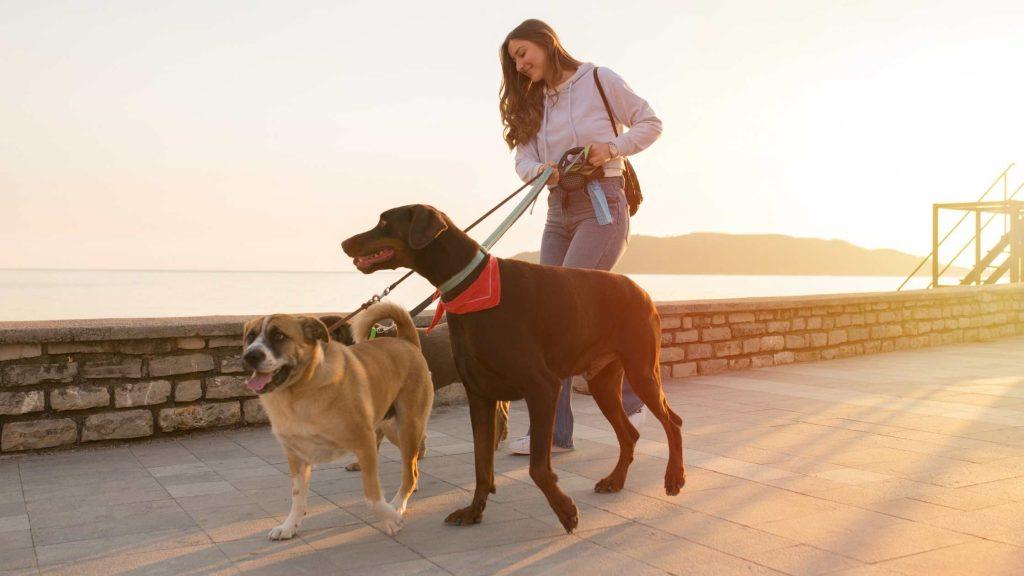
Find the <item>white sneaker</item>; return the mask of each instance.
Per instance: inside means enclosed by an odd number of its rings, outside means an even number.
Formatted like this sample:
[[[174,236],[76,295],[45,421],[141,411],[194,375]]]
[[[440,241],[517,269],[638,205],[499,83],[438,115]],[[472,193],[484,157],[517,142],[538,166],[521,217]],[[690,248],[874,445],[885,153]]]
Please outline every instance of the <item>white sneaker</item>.
[[[518,455],[530,455],[530,436],[528,435],[513,440],[509,443],[510,453]],[[560,453],[573,450],[573,448],[566,448],[555,445],[552,445],[552,453]]]
[[[637,431],[641,431],[642,428],[646,421],[647,417],[648,410],[645,406],[641,406],[641,408],[636,412],[628,417],[629,421]]]

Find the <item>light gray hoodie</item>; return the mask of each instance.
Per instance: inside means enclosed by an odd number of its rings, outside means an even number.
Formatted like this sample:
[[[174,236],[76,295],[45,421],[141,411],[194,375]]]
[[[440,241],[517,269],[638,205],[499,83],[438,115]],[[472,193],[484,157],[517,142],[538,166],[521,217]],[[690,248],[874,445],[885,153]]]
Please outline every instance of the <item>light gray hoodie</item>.
[[[567,149],[588,144],[610,142],[616,146],[621,156],[636,154],[651,145],[661,134],[662,124],[646,101],[635,93],[618,74],[602,66],[597,72],[619,129],[619,137],[615,135],[593,77],[594,64],[584,62],[572,77],[554,90],[545,88],[543,120],[539,132],[530,140],[516,146],[516,172],[526,182],[540,172],[545,162],[558,161]],[[608,161],[604,166],[606,176],[620,175],[624,164],[622,157]],[[630,129],[623,133],[623,127]]]

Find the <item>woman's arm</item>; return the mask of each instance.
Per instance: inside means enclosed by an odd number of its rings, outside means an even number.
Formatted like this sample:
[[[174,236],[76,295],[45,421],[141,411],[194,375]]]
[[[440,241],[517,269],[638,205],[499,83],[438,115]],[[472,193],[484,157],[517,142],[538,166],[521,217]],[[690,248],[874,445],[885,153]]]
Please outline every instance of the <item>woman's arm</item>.
[[[646,100],[637,95],[619,75],[607,68],[599,68],[597,72],[616,121],[630,128],[627,132],[622,133],[611,141],[618,150],[620,156],[627,156],[635,154],[649,147],[662,133],[662,123]]]
[[[528,181],[543,170],[544,164],[540,159],[536,144],[536,138],[524,143],[522,142],[516,146],[515,167],[517,173],[524,182]]]

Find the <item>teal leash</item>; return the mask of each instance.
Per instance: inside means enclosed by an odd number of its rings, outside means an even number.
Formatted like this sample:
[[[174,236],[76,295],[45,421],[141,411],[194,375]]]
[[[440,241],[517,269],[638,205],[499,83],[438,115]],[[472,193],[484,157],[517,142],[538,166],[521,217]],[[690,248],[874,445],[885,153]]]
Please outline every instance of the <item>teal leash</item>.
[[[484,250],[490,250],[500,239],[515,222],[519,219],[529,206],[539,194],[545,185],[553,170],[549,165],[541,174],[534,184],[533,187],[514,209],[496,229],[481,245]]]
[[[415,317],[434,301],[440,292],[448,291],[464,279],[479,263],[486,251],[490,250],[522,215],[541,192],[554,169],[549,166],[539,175],[532,180],[533,186],[513,210],[481,245],[482,249],[474,258],[472,262],[455,276],[441,285],[448,290],[439,289],[439,292],[431,295],[409,312],[411,316]],[[460,275],[463,276],[455,283],[450,282]]]

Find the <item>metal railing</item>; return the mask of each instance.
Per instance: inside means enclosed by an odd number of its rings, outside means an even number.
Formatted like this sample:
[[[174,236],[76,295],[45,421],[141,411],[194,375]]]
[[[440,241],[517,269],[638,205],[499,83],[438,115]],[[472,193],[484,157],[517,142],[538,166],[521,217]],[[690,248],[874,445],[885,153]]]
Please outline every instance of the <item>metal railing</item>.
[[[933,288],[937,286],[938,278],[944,274],[973,242],[976,246],[976,260],[981,260],[980,233],[997,215],[992,213],[983,225],[977,226],[976,233],[938,273],[933,275],[933,279],[926,288]],[[957,229],[967,218],[971,214],[967,211],[945,235],[941,240],[933,239],[933,247],[931,253],[923,259],[898,287],[897,291],[902,290],[907,284],[927,262],[938,257],[938,251],[941,246]],[[1007,196],[1008,190],[1008,173],[1016,164],[1011,162],[976,201],[981,203],[991,191],[1002,181],[1003,195],[1004,200],[1011,200],[1024,186],[1023,182],[1011,195]],[[937,218],[933,223],[933,230],[937,232]],[[976,217],[980,218],[980,213],[976,213]],[[976,220],[976,225],[981,223]],[[938,266],[934,262],[933,267]]]

